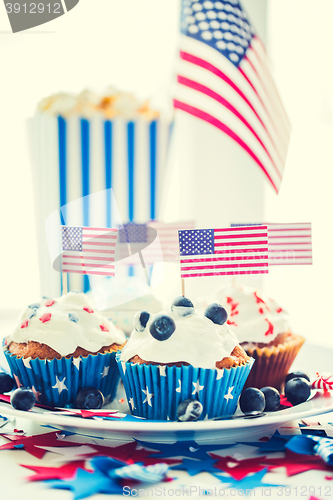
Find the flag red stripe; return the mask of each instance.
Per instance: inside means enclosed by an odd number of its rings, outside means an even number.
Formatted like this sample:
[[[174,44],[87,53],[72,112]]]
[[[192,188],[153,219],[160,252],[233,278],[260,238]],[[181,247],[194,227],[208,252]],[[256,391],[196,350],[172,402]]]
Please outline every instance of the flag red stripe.
[[[194,64],[203,68],[211,72],[223,80],[235,90],[238,94],[246,103],[251,109],[258,119],[264,128],[268,135],[268,132],[264,123],[257,112],[254,107],[249,100],[245,95],[235,84],[231,79],[218,68],[204,60],[198,57],[180,50],[180,55],[181,59]]]
[[[97,260],[104,261],[108,260],[107,257],[103,257],[85,256],[84,260],[88,260],[86,259],[93,260]],[[63,258],[77,259],[81,258],[80,257],[76,255],[63,255]],[[112,257],[110,257],[110,260],[114,258]],[[83,256],[81,257],[83,260]]]
[[[117,235],[113,236],[114,235],[103,235],[89,234],[83,233],[83,237],[86,238],[92,238],[93,240],[102,239],[108,239],[113,240],[117,239]]]
[[[234,234],[230,232],[230,234],[224,235],[219,235],[215,233],[219,230],[214,230],[214,240],[217,239],[224,239],[243,238],[249,238],[265,237],[265,235],[267,239],[267,230],[266,233],[262,232],[258,233],[254,233],[250,235],[246,234]]]
[[[110,250],[103,250],[93,249],[87,248],[89,249],[82,249],[82,252],[85,253],[105,253],[110,255],[114,255],[114,251],[111,252]]]
[[[266,253],[265,255],[254,256],[243,256],[227,257],[225,258],[221,257],[213,258],[191,259],[181,259],[180,262],[182,264],[193,263],[197,263],[206,262],[204,263],[215,262],[227,261],[240,260],[244,261],[251,260],[256,260],[260,259],[267,260],[268,257]]]
[[[293,245],[310,246],[311,248],[311,242],[303,243],[299,243],[293,242],[295,243],[289,242],[288,243],[288,247],[295,246]],[[270,247],[271,246],[285,245],[287,243],[280,243],[274,242],[276,243],[269,243]]]
[[[219,265],[199,266],[195,266],[183,267],[182,269],[183,271],[188,270],[214,269],[223,268],[227,268],[225,269],[232,268],[248,268],[249,266],[250,265],[244,263],[244,264],[241,263],[236,265],[234,264],[227,265],[225,264]],[[260,267],[268,267],[268,263],[266,262],[264,263],[251,263],[251,269],[255,267],[259,268]]]
[[[116,243],[109,243],[89,241],[84,241],[83,240],[82,245],[87,245],[104,246],[112,247],[116,246]]]
[[[228,275],[234,275],[253,274],[266,274],[268,273],[268,269],[266,270],[262,270],[258,271],[254,270],[250,272],[246,271],[239,271],[235,272],[229,271],[223,272],[221,271],[217,273],[211,272],[213,273],[207,273],[187,274],[181,274],[181,278],[198,277],[207,277],[211,276]]]
[[[262,170],[272,185],[275,191],[278,193],[277,187],[271,177],[262,163],[259,159],[243,140],[239,137],[228,127],[220,121],[211,115],[203,111],[174,99],[173,103],[175,108],[182,110],[207,122],[213,125],[218,128],[227,135],[237,142],[252,158]]]
[[[115,272],[101,272],[91,271],[85,272],[87,271],[82,271],[71,269],[69,270],[63,270],[63,272],[80,274],[89,275],[100,275],[115,276]]]
[[[232,246],[252,245],[258,246],[259,245],[266,245],[267,247],[267,240],[263,241],[259,241],[253,242],[254,241],[237,242],[233,242],[215,243],[214,245],[215,247]],[[222,253],[220,252],[214,252],[217,253]]]
[[[213,91],[207,87],[182,76],[177,77],[179,83],[190,88],[191,88],[208,96],[215,100],[228,109],[247,127],[257,140],[260,144],[270,159],[279,177],[282,179],[281,174],[269,152],[263,142],[248,121],[225,99],[220,95]],[[274,145],[273,145],[275,149],[277,154],[279,154]]]
[[[82,227],[83,231],[83,232],[88,231],[102,231],[106,233],[109,232],[118,232],[118,229],[112,228],[100,228],[92,227],[86,226],[88,227]]]
[[[102,265],[98,264],[92,264],[85,262],[81,262],[77,263],[73,262],[63,262],[62,265],[65,266],[78,266],[82,267],[91,268],[95,267],[98,268],[109,268],[113,269],[115,265],[111,264]]]

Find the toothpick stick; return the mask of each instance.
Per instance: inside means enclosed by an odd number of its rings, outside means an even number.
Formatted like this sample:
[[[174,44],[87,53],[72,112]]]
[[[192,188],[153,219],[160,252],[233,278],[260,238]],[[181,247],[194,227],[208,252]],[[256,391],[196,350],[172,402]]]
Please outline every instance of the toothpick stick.
[[[182,277],[181,281],[182,293],[183,298],[185,295],[185,281]]]
[[[145,265],[141,251],[138,252],[141,263],[142,266],[144,271],[148,286],[150,286],[150,284],[149,275]]]
[[[64,295],[68,293],[68,278],[67,273],[63,272],[62,275],[62,295]]]

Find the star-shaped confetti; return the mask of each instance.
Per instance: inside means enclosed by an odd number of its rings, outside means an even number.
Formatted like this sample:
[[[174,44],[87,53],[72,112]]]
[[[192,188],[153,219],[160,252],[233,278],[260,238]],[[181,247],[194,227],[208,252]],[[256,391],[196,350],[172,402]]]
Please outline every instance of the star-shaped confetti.
[[[74,479],[53,481],[48,482],[49,488],[72,490],[74,500],[79,500],[98,493],[111,494],[123,494],[123,488],[114,481],[102,474],[95,472],[90,472],[82,469],[78,469]]]
[[[230,477],[223,476],[218,474],[213,475],[221,481],[221,482],[231,484],[233,488],[245,490],[253,489],[259,487],[263,487],[267,488],[272,487],[280,487],[285,485],[266,483],[262,482],[263,477],[267,474],[267,469],[263,469],[263,470],[253,474],[247,476],[243,479],[239,481],[236,480],[230,476]]]
[[[267,457],[262,457],[252,458],[241,460],[237,460],[233,457],[229,456],[222,457],[214,454],[210,454],[215,460],[214,468],[218,469],[229,474],[236,480],[240,481],[249,474],[259,472],[266,468],[267,468],[267,462],[265,466],[263,460]],[[273,464],[272,467],[268,467],[273,469]]]
[[[262,463],[266,465],[272,465],[276,467],[284,467],[288,477],[304,472],[311,470],[319,470],[333,472],[333,467],[326,464],[321,458],[317,456],[301,455],[294,453],[287,449],[286,450],[285,456],[281,458],[271,458],[263,457]]]
[[[20,446],[24,448],[27,452],[37,458],[41,459],[45,454],[47,450],[41,447],[71,447],[74,443],[67,442],[58,438],[59,431],[54,432],[41,434],[29,436],[18,436],[2,435],[5,437],[11,441],[11,442],[4,444],[0,446],[0,450],[5,449],[14,449]]]
[[[292,436],[290,435],[281,435],[276,431],[274,435],[267,441],[249,442],[245,442],[239,443],[247,445],[259,447],[257,451],[261,453],[285,451],[285,446],[288,441]]]
[[[186,470],[189,475],[193,476],[202,472],[216,473],[216,469],[213,465],[218,461],[211,458],[207,458],[204,460],[196,460],[187,458],[183,458],[183,462],[175,466],[170,467],[170,469],[177,470]]]
[[[26,480],[33,482],[34,481],[41,481],[55,479],[68,479],[73,478],[75,474],[79,468],[84,469],[85,467],[85,461],[74,461],[66,464],[59,467],[48,467],[40,466],[26,465],[20,464],[21,466],[26,468],[35,472],[35,474],[30,476],[26,477]]]
[[[177,457],[180,456],[190,458],[202,459],[204,460],[212,457],[209,457],[208,452],[232,447],[232,444],[224,445],[200,445],[194,441],[179,441],[172,444],[147,442],[146,441],[136,440],[140,445],[160,451],[159,458]]]

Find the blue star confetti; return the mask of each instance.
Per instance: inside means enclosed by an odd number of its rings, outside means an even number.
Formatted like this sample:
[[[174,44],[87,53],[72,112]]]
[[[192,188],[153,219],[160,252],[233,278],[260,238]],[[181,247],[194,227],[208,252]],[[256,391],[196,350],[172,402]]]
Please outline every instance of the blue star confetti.
[[[217,473],[217,468],[213,466],[217,461],[216,459],[206,458],[204,461],[200,460],[195,460],[187,458],[184,458],[181,464],[176,465],[170,467],[170,469],[177,470],[186,470],[191,477],[202,472]]]
[[[225,449],[234,446],[233,444],[223,445],[219,444],[215,445],[200,445],[194,441],[184,441],[176,442],[172,444],[160,443],[155,443],[138,440],[136,440],[141,446],[154,449],[162,452],[157,456],[160,458],[165,458],[179,456],[190,458],[201,459],[203,460],[210,459],[208,452]]]

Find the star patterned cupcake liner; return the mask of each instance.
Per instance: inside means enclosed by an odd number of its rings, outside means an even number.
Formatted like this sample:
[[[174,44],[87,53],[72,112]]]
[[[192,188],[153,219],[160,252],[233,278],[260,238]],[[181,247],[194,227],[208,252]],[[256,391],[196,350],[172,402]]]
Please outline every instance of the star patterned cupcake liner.
[[[196,368],[192,366],[176,366],[137,364],[120,360],[120,353],[116,353],[116,358],[130,408],[133,415],[152,420],[177,420],[177,407],[183,401],[190,398],[199,400],[203,406],[203,410],[199,420],[226,415],[231,415],[235,412],[239,397],[254,362],[252,358],[245,365],[232,368],[219,370],[200,368]]]
[[[51,407],[74,407],[77,393],[84,387],[93,387],[103,392],[106,404],[114,399],[120,377],[115,357],[116,352],[91,354],[86,357],[75,357],[48,360],[44,359],[35,359],[19,357],[10,353],[4,345],[4,353],[18,387],[31,388],[35,395],[37,402],[43,405]]]

